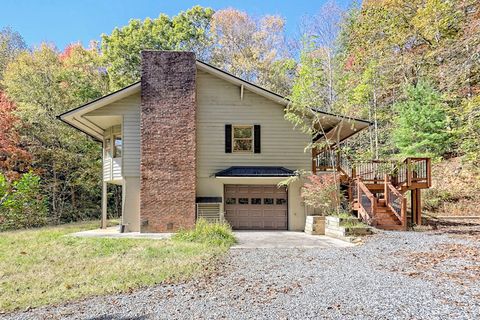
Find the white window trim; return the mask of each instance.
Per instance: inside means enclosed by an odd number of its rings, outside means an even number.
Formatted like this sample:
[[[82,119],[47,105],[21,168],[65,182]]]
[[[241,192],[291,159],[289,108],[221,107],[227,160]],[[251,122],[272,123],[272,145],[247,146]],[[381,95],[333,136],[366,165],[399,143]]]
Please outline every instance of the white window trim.
[[[254,125],[242,124],[244,125],[238,124],[232,124],[231,140],[232,142],[232,153],[254,153],[255,134],[254,133]],[[235,138],[234,134],[235,130],[235,128],[251,128],[251,132],[252,132],[251,138]],[[251,150],[235,150],[235,140],[250,140],[252,141],[251,146]]]

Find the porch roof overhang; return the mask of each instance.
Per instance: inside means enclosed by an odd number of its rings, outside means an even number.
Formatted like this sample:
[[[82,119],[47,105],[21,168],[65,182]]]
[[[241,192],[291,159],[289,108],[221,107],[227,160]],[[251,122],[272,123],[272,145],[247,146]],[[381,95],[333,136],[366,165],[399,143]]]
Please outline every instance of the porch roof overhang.
[[[88,113],[127,97],[133,94],[140,92],[141,88],[141,82],[136,82],[124,88],[92,101],[57,116],[58,119],[79,130],[99,141],[103,141],[104,134],[107,127],[103,124],[109,122],[104,119],[100,121],[92,117],[87,116]],[[110,118],[110,122],[118,122],[119,118],[117,114],[107,115],[102,118]]]
[[[234,166],[220,171],[215,174],[215,177],[276,177],[287,177],[295,175],[294,171],[283,167],[265,166]]]
[[[317,135],[312,138],[313,142],[323,142],[328,145],[336,145],[347,139],[371,125],[371,122],[356,118],[338,115],[322,111],[312,107],[312,112],[317,123],[316,127]]]

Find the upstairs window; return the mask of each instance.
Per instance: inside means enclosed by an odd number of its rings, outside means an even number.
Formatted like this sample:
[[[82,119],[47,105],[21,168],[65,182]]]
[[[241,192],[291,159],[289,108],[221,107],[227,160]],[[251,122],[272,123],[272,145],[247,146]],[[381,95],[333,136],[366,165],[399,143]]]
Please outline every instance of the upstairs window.
[[[232,134],[233,150],[235,152],[253,152],[253,148],[254,134],[253,126],[233,126]]]
[[[116,158],[122,157],[122,139],[120,135],[114,135],[114,152],[113,157]]]
[[[106,157],[110,157],[112,156],[111,149],[111,140],[110,138],[106,138],[104,143],[105,145],[105,153]]]

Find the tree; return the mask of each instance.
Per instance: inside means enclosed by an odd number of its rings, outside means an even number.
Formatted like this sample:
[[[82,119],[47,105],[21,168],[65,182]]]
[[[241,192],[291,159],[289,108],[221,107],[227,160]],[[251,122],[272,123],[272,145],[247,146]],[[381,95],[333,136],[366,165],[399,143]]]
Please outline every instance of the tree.
[[[0,82],[2,79],[4,71],[9,62],[11,62],[18,54],[27,49],[27,47],[23,39],[19,33],[7,27],[0,30]]]
[[[3,172],[9,180],[17,178],[20,173],[27,172],[30,166],[31,156],[22,144],[17,130],[17,126],[20,125],[19,119],[14,114],[15,108],[15,104],[6,97],[4,93],[0,91],[0,173]]]
[[[394,107],[398,115],[395,121],[398,127],[393,133],[393,138],[400,152],[405,155],[410,156],[433,156],[440,157],[451,150],[452,142],[452,134],[449,130],[449,120],[447,116],[447,106],[442,97],[428,82],[420,81],[414,86],[409,84],[406,88],[406,96],[404,101],[396,103]]]
[[[142,21],[138,19],[132,19],[126,26],[114,29],[110,35],[103,34],[101,46],[110,81],[111,90],[117,90],[139,80],[140,76],[140,52],[145,49],[160,50],[177,50],[194,51],[199,59],[209,60],[210,50],[212,43],[209,32],[210,21],[214,12],[212,9],[195,6],[171,18],[162,13],[158,18],[152,19],[148,18]]]
[[[475,98],[469,99],[464,101],[463,108],[460,113],[461,124],[459,127],[458,131],[461,142],[459,147],[460,151],[466,155],[466,159],[474,164],[478,167],[480,167],[480,149],[479,145],[480,137],[480,96],[476,96]]]
[[[211,24],[211,33],[216,45],[212,48],[212,63],[218,67],[241,78],[282,94],[287,94],[289,85],[285,86],[285,81],[291,78],[287,75],[292,73],[295,67],[293,61],[286,50],[284,34],[284,19],[278,16],[267,15],[257,19],[250,16],[246,13],[232,8],[217,11],[213,16]],[[277,77],[280,72],[281,76]]]
[[[0,231],[12,229],[38,227],[44,225],[47,221],[46,217],[47,209],[43,195],[39,176],[29,172],[24,174],[19,178],[11,183],[0,173]]]
[[[306,106],[313,107],[323,111],[332,112],[332,98],[330,90],[332,89],[330,71],[324,60],[329,58],[325,55],[325,51],[316,47],[314,42],[309,39],[305,39],[303,47],[300,53],[300,60],[297,69],[297,73],[295,77],[292,89],[291,98],[295,103]]]
[[[311,46],[310,50],[315,53],[316,57],[321,65],[323,83],[319,93],[323,98],[319,99],[317,105],[321,104],[324,110],[331,111],[334,107],[336,100],[336,66],[337,64],[335,60],[338,48],[337,40],[340,30],[343,12],[341,8],[333,1],[329,1],[322,6],[317,14],[311,16],[307,16],[302,25],[304,39],[307,39],[307,45]]]
[[[101,60],[99,50],[95,46],[86,49],[77,44],[68,47],[61,53],[54,48],[44,44],[30,52],[23,52],[6,67],[3,84],[8,97],[16,103],[17,108],[16,113],[23,123],[19,133],[32,155],[32,166],[42,177],[43,188],[48,196],[48,203],[52,222],[69,221],[98,214],[100,194],[99,180],[101,164],[101,150],[99,144],[76,130],[65,125],[56,119],[56,115],[96,98],[106,93],[108,89],[105,69],[99,64]]]

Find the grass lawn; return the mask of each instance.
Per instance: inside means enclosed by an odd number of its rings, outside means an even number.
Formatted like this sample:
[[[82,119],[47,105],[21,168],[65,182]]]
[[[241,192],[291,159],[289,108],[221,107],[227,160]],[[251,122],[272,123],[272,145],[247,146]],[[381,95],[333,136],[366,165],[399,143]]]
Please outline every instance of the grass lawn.
[[[64,236],[73,232],[97,228],[99,222],[86,222],[59,226],[0,233],[0,311],[9,311],[57,303],[89,296],[130,290],[134,288],[156,284],[166,281],[181,281],[208,272],[208,263],[226,251],[235,240],[228,227],[216,225],[214,229],[203,225],[204,231],[185,232],[170,240],[124,239],[80,238]],[[220,229],[220,235],[211,235]]]

